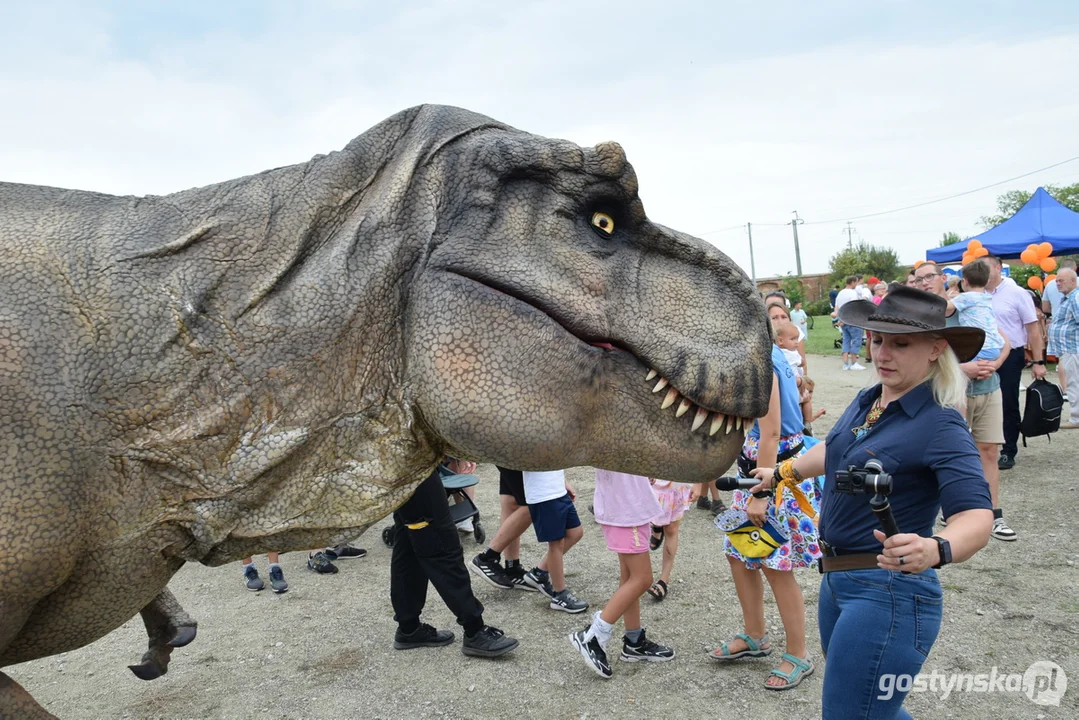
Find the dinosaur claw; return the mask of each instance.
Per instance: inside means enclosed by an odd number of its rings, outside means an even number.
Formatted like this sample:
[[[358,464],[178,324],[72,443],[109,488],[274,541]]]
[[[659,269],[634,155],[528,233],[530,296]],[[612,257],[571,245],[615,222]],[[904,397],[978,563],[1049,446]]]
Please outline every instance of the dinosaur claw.
[[[197,626],[192,625],[190,626],[182,626],[178,628],[174,636],[167,644],[171,647],[183,647],[190,643],[195,639],[197,632]]]
[[[151,659],[145,660],[141,663],[137,665],[129,665],[128,667],[137,678],[144,680],[152,680],[158,678],[167,673],[167,666],[163,668],[155,661]]]

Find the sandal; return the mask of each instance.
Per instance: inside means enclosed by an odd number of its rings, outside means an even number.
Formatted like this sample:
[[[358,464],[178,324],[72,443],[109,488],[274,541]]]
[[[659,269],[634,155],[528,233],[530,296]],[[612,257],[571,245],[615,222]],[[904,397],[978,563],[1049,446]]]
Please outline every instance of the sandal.
[[[662,580],[658,580],[646,591],[657,601],[662,601],[668,595],[668,586],[666,582]]]
[[[788,653],[782,655],[783,659],[793,665],[793,669],[789,672],[783,672],[777,668],[770,671],[769,676],[776,676],[781,678],[786,681],[786,685],[775,686],[764,683],[764,688],[774,691],[781,691],[790,689],[798,686],[803,680],[814,672],[814,667],[808,658],[802,659],[796,657]]]
[[[722,643],[720,648],[710,653],[709,657],[714,660],[719,661],[726,661],[738,659],[745,657],[759,658],[767,656],[771,654],[772,650],[770,646],[766,648],[761,647],[769,643],[769,637],[767,633],[759,639],[755,639],[744,633],[739,633],[735,637],[743,640],[748,647],[745,650],[731,654],[728,643]]]
[[[652,534],[649,541],[649,547],[653,552],[663,546],[665,526],[657,526],[653,524],[651,526]]]

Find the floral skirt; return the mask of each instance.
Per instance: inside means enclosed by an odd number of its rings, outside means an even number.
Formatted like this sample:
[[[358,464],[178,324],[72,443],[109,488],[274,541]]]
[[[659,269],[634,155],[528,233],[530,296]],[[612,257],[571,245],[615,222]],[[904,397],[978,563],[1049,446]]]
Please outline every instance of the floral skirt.
[[[692,491],[693,485],[689,484],[656,480],[652,487],[655,496],[660,506],[661,511],[652,522],[658,526],[665,526],[673,522],[680,520],[690,505],[689,497]]]
[[[790,540],[766,558],[744,558],[724,535],[724,552],[729,556],[744,562],[748,569],[767,568],[784,571],[812,567],[821,555],[818,540],[818,532],[815,520],[804,514],[793,495],[785,489],[778,510],[774,500],[769,503],[767,515],[789,532]],[[799,484],[799,488],[809,501],[814,511],[819,514],[821,497],[817,478],[811,477],[804,480]],[[800,434],[781,439],[777,452],[781,455],[791,450],[804,441]],[[752,495],[745,491],[735,489],[731,509],[745,510]],[[758,448],[758,439],[747,436],[742,452],[751,460],[756,460]],[[795,457],[805,454],[809,447],[803,447]]]

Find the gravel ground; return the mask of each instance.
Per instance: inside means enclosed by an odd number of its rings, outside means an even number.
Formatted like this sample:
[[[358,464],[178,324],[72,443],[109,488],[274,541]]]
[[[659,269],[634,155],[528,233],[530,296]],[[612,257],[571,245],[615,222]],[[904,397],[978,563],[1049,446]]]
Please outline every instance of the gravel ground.
[[[392,650],[393,622],[388,595],[390,550],[379,540],[384,521],[358,541],[371,552],[367,558],[340,563],[341,573],[322,577],[307,571],[302,552],[281,558],[290,587],[288,594],[250,593],[241,586],[239,563],[219,568],[186,565],[169,587],[199,623],[199,636],[191,646],[174,651],[170,674],[152,682],[138,681],[124,666],[137,661],[145,647],[145,633],[138,616],[98,642],[77,651],[5,669],[60,718],[296,718],[511,717],[575,718],[637,715],[663,718],[746,715],[766,720],[819,717],[823,670],[816,624],[817,572],[798,573],[805,596],[810,649],[819,671],[794,690],[774,694],[760,688],[775,657],[719,667],[704,654],[741,630],[740,611],[710,513],[694,508],[687,512],[670,596],[665,602],[641,601],[649,635],[675,648],[679,657],[664,665],[614,663],[615,676],[607,682],[593,675],[570,644],[567,635],[585,625],[589,614],[571,616],[547,609],[538,594],[497,590],[477,580],[473,587],[487,609],[486,620],[522,640],[514,654],[492,661],[462,656],[455,620],[432,590],[425,621],[457,631],[458,641],[444,649]],[[1073,682],[1059,707],[1034,705],[1024,693],[924,693],[910,696],[905,706],[918,718],[1079,718],[1079,581],[1076,531],[1065,514],[1079,503],[1074,466],[1076,431],[1062,431],[1052,443],[1040,437],[1021,450],[1015,469],[1002,473],[1004,507],[1020,538],[1015,544],[992,540],[972,561],[942,570],[946,622],[924,670],[949,673],[1021,673],[1039,659],[1058,663]],[[568,584],[575,593],[598,609],[617,586],[617,562],[587,510],[594,480],[590,468],[571,469],[586,537],[567,557]],[[841,372],[839,358],[813,357],[810,364],[817,386],[817,405],[829,411],[815,426],[821,436],[868,379],[869,373]],[[490,537],[498,526],[497,471],[482,464],[477,499]],[[783,632],[773,598],[765,593],[772,640],[782,644]],[[543,549],[528,532],[523,547],[524,562],[537,561]],[[466,559],[480,550],[469,535],[464,540]],[[256,559],[265,578],[266,558]]]

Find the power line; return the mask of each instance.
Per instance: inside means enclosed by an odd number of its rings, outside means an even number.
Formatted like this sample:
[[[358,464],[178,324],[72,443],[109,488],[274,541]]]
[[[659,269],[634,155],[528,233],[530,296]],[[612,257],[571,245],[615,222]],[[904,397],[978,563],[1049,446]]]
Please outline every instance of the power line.
[[[805,224],[824,224],[856,220],[880,216],[917,208],[957,198],[1011,182],[1078,160],[1079,155],[1060,162],[1004,180],[944,197],[894,209],[855,216],[818,221],[810,221]]]

